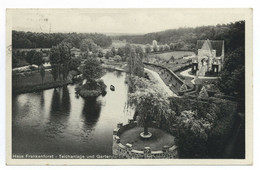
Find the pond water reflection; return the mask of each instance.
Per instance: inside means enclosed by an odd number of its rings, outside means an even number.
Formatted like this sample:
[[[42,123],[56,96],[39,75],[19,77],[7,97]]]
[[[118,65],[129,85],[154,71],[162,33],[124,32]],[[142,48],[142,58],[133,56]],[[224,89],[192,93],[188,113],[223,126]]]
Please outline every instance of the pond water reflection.
[[[21,94],[13,96],[12,107],[12,150],[13,154],[81,154],[87,155],[98,154],[103,154],[112,155],[112,132],[118,122],[126,123],[128,119],[133,117],[132,111],[125,109],[126,107],[128,87],[125,83],[125,73],[116,71],[112,72],[107,72],[102,78],[107,86],[107,95],[98,97],[96,100],[86,100],[75,97],[75,85],[68,85],[67,87],[45,90],[40,92]],[[115,87],[115,91],[110,91],[109,87],[112,83]]]

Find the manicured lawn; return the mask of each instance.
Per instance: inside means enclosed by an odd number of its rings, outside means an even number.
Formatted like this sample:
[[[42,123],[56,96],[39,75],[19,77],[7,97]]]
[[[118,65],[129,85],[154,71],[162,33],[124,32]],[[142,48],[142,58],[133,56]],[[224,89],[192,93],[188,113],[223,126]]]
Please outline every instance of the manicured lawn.
[[[14,87],[20,87],[29,86],[38,85],[42,83],[42,79],[40,74],[41,73],[37,71],[33,71],[32,74],[30,72],[21,74],[13,75],[13,82],[12,82]],[[45,77],[43,83],[50,83],[54,81],[52,76],[50,72],[51,71],[45,71]]]
[[[141,127],[136,127],[126,131],[122,134],[121,133],[120,140],[123,145],[124,143],[124,145],[128,143],[132,144],[133,149],[139,150],[143,150],[145,146],[146,147],[150,147],[152,151],[161,150],[164,145],[171,146],[173,146],[175,143],[175,137],[164,131],[160,129],[156,128],[149,128],[149,132],[153,133],[152,134],[152,137],[149,139],[143,139],[140,137],[140,133],[143,132],[143,128]]]
[[[172,52],[167,52],[156,54],[152,54],[152,53],[148,55],[148,58],[155,57],[160,57],[161,59],[168,60],[169,60],[173,55],[174,59],[179,59],[183,57],[188,55],[189,56],[194,55],[194,52],[186,51],[170,51]]]

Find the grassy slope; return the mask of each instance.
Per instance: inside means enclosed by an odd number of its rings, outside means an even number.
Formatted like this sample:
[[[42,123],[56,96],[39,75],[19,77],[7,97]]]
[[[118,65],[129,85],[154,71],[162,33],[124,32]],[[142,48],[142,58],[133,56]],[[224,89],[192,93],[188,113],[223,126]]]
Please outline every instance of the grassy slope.
[[[55,83],[51,73],[51,72],[46,70],[45,75],[44,81],[42,82],[41,76],[39,72],[37,71],[33,71],[31,75],[31,73],[26,73],[13,75],[12,85],[13,91],[13,93],[18,93],[29,92],[33,91],[46,89],[56,87],[58,87],[69,83],[71,79],[71,75],[68,76],[68,80],[65,81],[61,80],[57,80]]]
[[[194,55],[194,52],[186,51],[174,51],[170,52],[166,52],[157,54],[153,54],[151,53],[147,56],[150,57],[160,57],[161,59],[168,60],[169,60],[173,55],[174,59],[179,59],[183,57],[184,56],[189,56]]]

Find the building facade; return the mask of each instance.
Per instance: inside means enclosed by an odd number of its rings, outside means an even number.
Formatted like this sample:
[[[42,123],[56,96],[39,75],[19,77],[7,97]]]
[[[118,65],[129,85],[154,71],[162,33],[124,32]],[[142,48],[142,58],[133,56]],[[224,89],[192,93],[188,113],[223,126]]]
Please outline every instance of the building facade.
[[[222,40],[212,40],[206,39],[208,40],[198,40],[196,46],[197,54],[192,60],[192,72],[199,76],[205,76],[206,73],[209,72],[216,74],[221,71],[224,61],[224,41]]]

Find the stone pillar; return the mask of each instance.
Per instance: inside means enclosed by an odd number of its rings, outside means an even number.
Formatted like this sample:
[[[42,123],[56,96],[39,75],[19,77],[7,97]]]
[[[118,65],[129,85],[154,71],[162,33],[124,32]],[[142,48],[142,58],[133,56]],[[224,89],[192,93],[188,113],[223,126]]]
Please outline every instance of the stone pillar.
[[[118,145],[120,142],[120,137],[119,136],[115,136],[113,141],[112,152],[114,156],[118,157],[120,154],[120,149]]]
[[[166,145],[164,145],[162,149],[163,152],[166,153],[164,152],[168,153],[169,151],[169,149],[170,147]]]
[[[144,158],[147,159],[152,158],[151,152],[151,148],[149,147],[144,147]]]
[[[123,125],[123,123],[118,123],[117,125],[117,129],[118,127],[120,129]]]
[[[130,124],[134,123],[134,120],[132,119],[128,119],[128,123]]]
[[[132,158],[132,151],[131,153],[132,149],[132,144],[127,143],[126,146],[126,158]]]
[[[118,129],[114,129],[113,131],[113,135],[118,135]]]
[[[115,138],[116,143],[120,143],[120,138],[121,137],[117,136]]]
[[[170,147],[166,145],[165,144],[162,148],[163,154],[163,158],[169,158],[170,157],[169,154],[170,156],[169,149]]]

